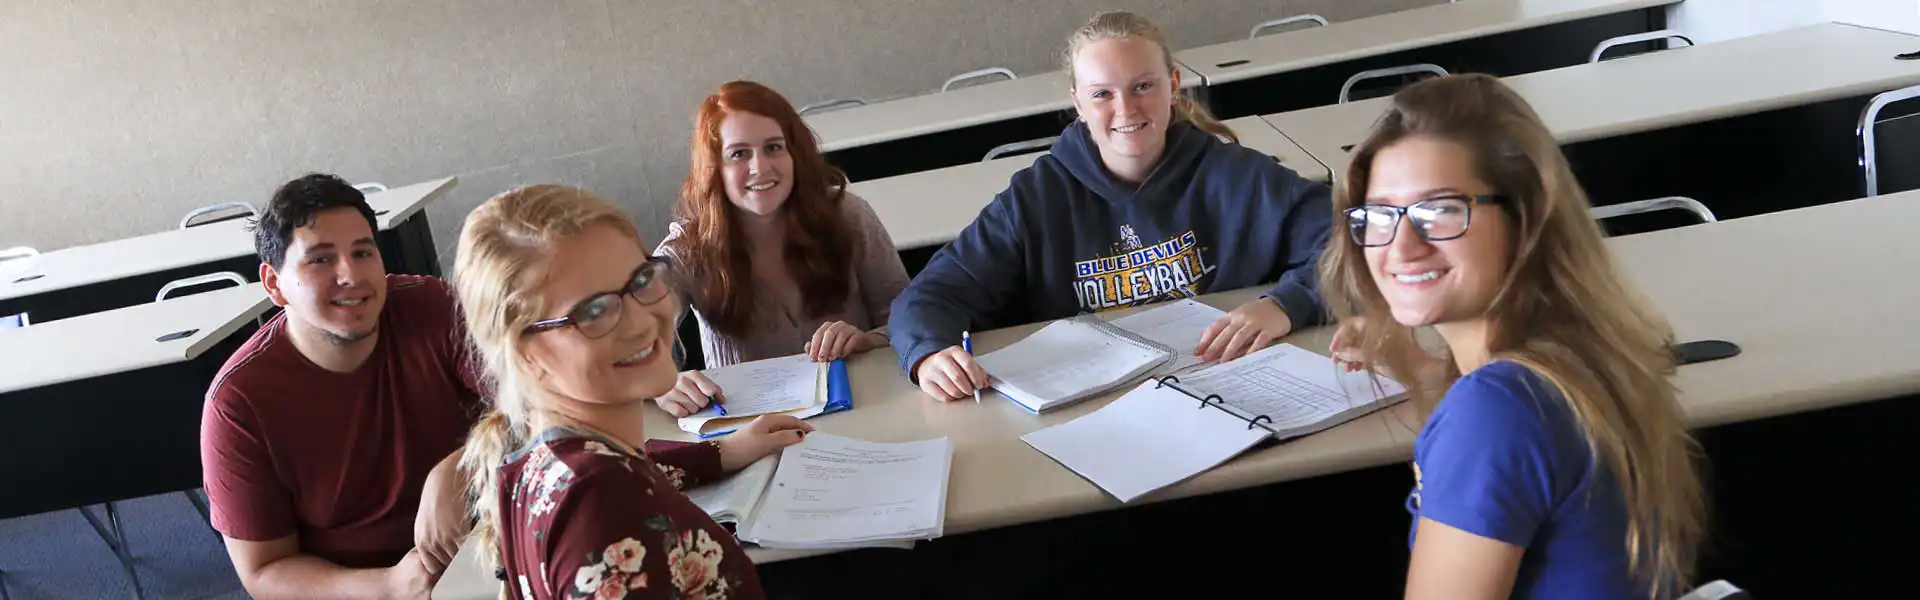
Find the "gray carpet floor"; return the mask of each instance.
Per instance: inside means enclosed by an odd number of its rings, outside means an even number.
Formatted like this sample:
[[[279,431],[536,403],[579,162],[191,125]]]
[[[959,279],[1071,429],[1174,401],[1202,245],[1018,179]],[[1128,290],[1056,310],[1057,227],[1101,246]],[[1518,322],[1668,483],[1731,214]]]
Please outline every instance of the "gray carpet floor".
[[[0,521],[0,586],[9,600],[134,599],[134,587],[114,553],[76,508]],[[182,494],[172,493],[115,503],[145,600],[243,600],[248,598],[232,568],[222,543]],[[104,508],[97,506],[91,510],[105,522]]]

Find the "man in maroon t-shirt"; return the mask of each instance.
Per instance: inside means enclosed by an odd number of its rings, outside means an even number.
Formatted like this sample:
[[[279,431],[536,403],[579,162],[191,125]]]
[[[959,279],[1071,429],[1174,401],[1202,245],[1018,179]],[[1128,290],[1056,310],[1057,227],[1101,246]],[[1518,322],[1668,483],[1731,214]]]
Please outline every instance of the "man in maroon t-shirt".
[[[260,215],[255,232],[261,279],[274,303],[286,308],[227,360],[209,391],[203,414],[201,453],[213,524],[225,537],[235,568],[249,593],[258,598],[425,598],[469,527],[464,482],[456,467],[462,440],[482,408],[477,366],[469,359],[463,327],[449,287],[437,278],[386,274],[374,237],[376,217],[361,193],[337,177],[315,174],[284,184]]]

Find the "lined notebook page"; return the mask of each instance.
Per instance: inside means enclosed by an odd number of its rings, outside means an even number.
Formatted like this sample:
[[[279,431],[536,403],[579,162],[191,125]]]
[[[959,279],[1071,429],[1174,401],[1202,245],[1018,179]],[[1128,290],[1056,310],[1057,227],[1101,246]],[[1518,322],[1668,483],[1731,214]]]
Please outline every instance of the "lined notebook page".
[[[1150,380],[1098,410],[1074,420],[1021,436],[1024,442],[1086,478],[1124,502],[1206,471],[1245,451],[1270,434],[1266,430],[1248,427],[1244,420],[1217,408],[1201,408],[1197,400],[1172,388],[1156,388],[1157,383]]]
[[[1141,372],[1148,366],[1164,360],[1163,353],[1121,339],[1092,325],[1068,320],[1054,322],[1026,338],[1004,348],[978,357],[977,361],[1009,396],[1020,395],[1023,404],[1036,409],[1046,404],[1076,398],[1115,384]]]
[[[1180,385],[1195,393],[1218,394],[1227,404],[1250,415],[1265,415],[1273,420],[1271,427],[1277,431],[1312,427],[1348,411],[1365,410],[1384,399],[1402,395],[1407,390],[1397,382],[1383,378],[1379,380],[1385,389],[1375,389],[1373,377],[1365,372],[1346,372],[1328,358],[1291,344],[1278,344],[1231,362],[1208,368],[1180,378]]]
[[[1226,316],[1226,312],[1191,299],[1186,299],[1163,305],[1125,317],[1113,320],[1112,324],[1164,345],[1174,351],[1175,361],[1155,370],[1155,374],[1174,373],[1204,363],[1193,351],[1209,327],[1220,318]]]

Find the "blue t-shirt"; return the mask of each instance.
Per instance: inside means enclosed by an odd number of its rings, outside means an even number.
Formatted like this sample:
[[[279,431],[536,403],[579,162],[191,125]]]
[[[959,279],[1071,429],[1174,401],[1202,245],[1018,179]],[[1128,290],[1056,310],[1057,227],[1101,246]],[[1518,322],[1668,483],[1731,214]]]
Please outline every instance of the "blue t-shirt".
[[[1525,548],[1512,598],[1644,598],[1645,590],[1629,575],[1625,542],[1626,514],[1616,483],[1604,463],[1596,461],[1566,399],[1538,374],[1516,363],[1497,360],[1462,377],[1449,389],[1415,442],[1415,486],[1406,503],[1415,523],[1408,544],[1418,535],[1419,518],[1424,517],[1473,534]]]

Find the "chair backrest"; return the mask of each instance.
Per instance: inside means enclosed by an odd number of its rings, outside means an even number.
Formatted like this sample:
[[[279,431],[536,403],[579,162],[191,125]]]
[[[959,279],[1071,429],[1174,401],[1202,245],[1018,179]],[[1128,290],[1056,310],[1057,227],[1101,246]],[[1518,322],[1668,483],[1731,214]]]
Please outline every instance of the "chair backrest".
[[[1649,53],[1674,48],[1673,41],[1684,42],[1687,48],[1696,45],[1691,39],[1676,30],[1659,30],[1615,37],[1604,40],[1597,45],[1591,53],[1589,63],[1596,63],[1607,59],[1603,56],[1609,49],[1633,45],[1644,45],[1649,47],[1638,52],[1631,52],[1620,56]],[[1651,47],[1652,42],[1666,42],[1660,47]]]
[[[994,76],[1001,76],[1009,80],[1014,80],[1018,77],[1012,70],[1002,67],[992,67],[959,74],[948,79],[942,84],[941,92],[948,91],[961,82],[969,80]]]
[[[196,226],[214,223],[245,217],[252,217],[257,215],[257,211],[251,204],[244,202],[226,202],[197,208],[185,215],[179,222],[179,228],[184,229]]]
[[[1058,140],[1060,136],[1052,136],[1043,138],[1005,144],[992,148],[984,155],[982,162],[988,161],[1008,155],[1048,149]]]
[[[1337,103],[1343,104],[1355,100],[1388,95],[1414,80],[1404,80],[1398,85],[1385,87],[1384,93],[1376,90],[1370,95],[1357,98],[1353,97],[1352,91],[1358,83],[1371,80],[1425,74],[1444,77],[1450,74],[1446,69],[1438,65],[1427,63],[1420,63],[1393,67],[1361,71],[1348,78],[1341,87]]]
[[[1751,600],[1752,596],[1736,586],[1724,580],[1717,580],[1697,588],[1680,598],[1680,600]]]
[[[1633,223],[1604,225],[1612,236],[1651,231],[1685,225],[1717,222],[1717,218],[1707,206],[1692,198],[1677,196],[1665,197],[1592,207],[1589,214],[1598,222],[1633,215],[1643,215],[1665,211],[1681,211],[1691,215],[1695,222],[1675,223],[1668,221],[1656,222],[1643,220]]]
[[[172,281],[162,286],[155,296],[155,303],[176,295],[174,292],[184,289],[206,286],[206,289],[194,290],[187,294],[178,295],[189,295],[229,286],[211,286],[210,284],[225,282],[230,282],[234,287],[247,285],[248,281],[240,274],[232,272],[216,272]]]
[[[868,103],[864,99],[856,97],[850,97],[848,98],[834,98],[810,104],[803,106],[798,109],[798,114],[805,115],[815,112],[837,107],[866,105]]]
[[[1329,20],[1317,14],[1302,14],[1260,22],[1249,31],[1248,39],[1258,38],[1265,31],[1278,28],[1297,23],[1311,23],[1310,27],[1323,27],[1329,25]]]
[[[1890,105],[1920,97],[1920,85],[1880,93],[1872,98],[1862,113],[1856,133],[1860,141],[1861,155],[1859,163],[1863,170],[1865,196],[1871,196],[1893,192],[1920,189],[1920,121],[1910,106],[1890,117],[1884,114]],[[1882,168],[1880,163],[1884,159],[1896,168]]]
[[[29,268],[38,259],[40,252],[35,248],[23,246],[0,249],[0,274],[6,274]]]

